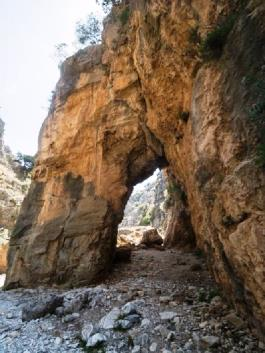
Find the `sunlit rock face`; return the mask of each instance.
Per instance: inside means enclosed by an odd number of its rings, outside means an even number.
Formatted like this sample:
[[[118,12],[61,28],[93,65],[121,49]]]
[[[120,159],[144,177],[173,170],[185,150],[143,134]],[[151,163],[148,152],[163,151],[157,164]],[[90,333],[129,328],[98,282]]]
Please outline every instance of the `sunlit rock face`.
[[[255,128],[247,117],[246,108],[253,98],[242,84],[242,79],[250,73],[260,73],[264,64],[264,45],[263,10],[249,7],[240,13],[228,38],[221,59],[203,63],[199,60],[197,47],[190,39],[191,30],[198,26],[202,36],[229,13],[231,1],[198,0],[188,1],[128,1],[129,17],[127,24],[119,20],[125,5],[116,9],[106,22],[102,45],[88,48],[79,52],[64,63],[51,110],[41,129],[38,158],[30,191],[21,211],[11,243],[6,288],[55,284],[82,285],[98,279],[110,269],[116,241],[117,226],[122,219],[124,207],[134,185],[151,175],[157,167],[169,165],[172,173],[185,190],[191,221],[198,246],[205,251],[214,275],[240,309],[244,310],[257,327],[262,328],[265,314],[265,262],[265,237],[264,233],[265,179],[264,171],[255,164],[254,155],[256,140]]]

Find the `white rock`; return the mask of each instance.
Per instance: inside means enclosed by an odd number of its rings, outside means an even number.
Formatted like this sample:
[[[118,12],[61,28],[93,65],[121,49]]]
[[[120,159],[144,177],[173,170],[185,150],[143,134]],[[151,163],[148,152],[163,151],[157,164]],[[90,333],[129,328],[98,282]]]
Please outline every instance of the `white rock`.
[[[126,316],[132,314],[137,313],[137,309],[136,305],[133,302],[129,302],[125,304],[121,309],[122,314]]]
[[[110,312],[101,319],[99,323],[99,327],[103,329],[113,329],[115,326],[115,321],[118,320],[121,315],[121,312],[119,308],[113,308]]]
[[[133,323],[128,320],[124,319],[120,320],[117,320],[115,323],[115,328],[119,329],[120,328],[126,330],[130,329],[133,325]]]
[[[81,336],[84,341],[87,342],[88,340],[91,336],[94,328],[92,324],[91,323],[87,323],[83,325],[81,332]]]
[[[162,353],[172,353],[172,352],[166,349],[164,349],[163,348]]]
[[[132,350],[131,352],[133,353],[137,353],[141,351],[141,347],[139,345],[135,345]]]
[[[141,327],[146,328],[150,326],[151,322],[149,319],[143,319],[141,322]]]
[[[165,321],[169,321],[173,319],[177,316],[177,313],[168,311],[163,311],[165,312],[161,312],[159,313],[161,320]]]
[[[136,340],[138,341],[136,342],[142,346],[147,346],[145,345],[149,344],[149,335],[146,333],[141,334],[143,335],[138,336]]]
[[[73,321],[80,317],[80,314],[78,313],[72,313],[74,314],[70,314],[66,315],[63,319],[63,322],[68,323]]]
[[[105,342],[107,339],[104,334],[97,333],[96,334],[89,338],[89,340],[87,342],[87,347],[94,347],[98,344]]]
[[[170,331],[167,336],[166,340],[169,341],[170,341],[174,340],[175,336],[174,332],[172,331]]]
[[[55,341],[55,345],[59,346],[60,344],[61,346],[62,341],[63,341],[61,337],[56,337]]]
[[[10,313],[7,313],[6,318],[9,319],[13,319],[14,318],[14,314],[12,312],[8,312]]]
[[[149,348],[150,352],[156,352],[157,350],[157,343],[153,342],[150,346]]]

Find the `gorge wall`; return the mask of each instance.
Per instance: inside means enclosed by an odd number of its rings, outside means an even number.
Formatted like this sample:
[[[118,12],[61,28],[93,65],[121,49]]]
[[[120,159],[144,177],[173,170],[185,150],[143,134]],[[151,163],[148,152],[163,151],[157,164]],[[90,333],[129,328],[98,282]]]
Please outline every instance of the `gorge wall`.
[[[4,129],[5,125],[2,119],[0,117],[0,273],[6,271],[6,258],[9,238],[9,234],[15,224],[21,205],[29,186],[29,179],[25,178],[19,164],[15,162],[15,158],[8,147],[4,144]]]
[[[189,214],[198,247],[204,251],[217,282],[221,284],[236,305],[260,331],[264,330],[265,304],[265,214],[265,171],[255,163],[258,134],[256,126],[248,117],[247,108],[256,101],[256,95],[243,83],[248,75],[264,77],[265,51],[264,44],[264,5],[262,1],[194,0],[153,0],[139,1],[125,1],[115,8],[105,22],[102,45],[93,46],[80,51],[64,63],[49,115],[42,126],[39,142],[39,151],[31,187],[20,214],[11,240],[8,261],[9,265],[5,287],[9,288],[56,284],[68,286],[84,285],[98,279],[110,269],[115,249],[117,228],[122,219],[124,208],[134,185],[151,175],[156,168],[169,165],[173,175],[185,191]],[[221,56],[212,60],[202,60],[196,35],[204,37],[232,14],[235,14],[233,27],[227,38]]]

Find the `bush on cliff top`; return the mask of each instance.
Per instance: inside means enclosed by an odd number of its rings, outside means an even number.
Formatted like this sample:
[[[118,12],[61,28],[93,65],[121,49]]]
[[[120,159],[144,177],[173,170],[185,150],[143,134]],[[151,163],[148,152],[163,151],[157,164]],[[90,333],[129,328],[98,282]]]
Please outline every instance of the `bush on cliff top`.
[[[102,26],[100,21],[91,13],[92,14],[89,14],[85,22],[78,22],[76,26],[76,35],[79,42],[79,43],[83,44],[87,44],[94,45],[100,42],[101,40],[101,36]]]

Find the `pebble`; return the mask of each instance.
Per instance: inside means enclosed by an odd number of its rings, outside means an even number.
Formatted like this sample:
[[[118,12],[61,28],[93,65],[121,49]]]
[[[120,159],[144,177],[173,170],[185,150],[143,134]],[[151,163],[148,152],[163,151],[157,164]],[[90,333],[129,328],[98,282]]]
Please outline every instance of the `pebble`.
[[[141,326],[142,328],[146,328],[150,326],[151,325],[151,321],[150,320],[145,318],[145,320],[144,318],[141,322]]]
[[[139,345],[135,345],[132,350],[131,352],[133,353],[137,353],[141,351],[141,346]]]
[[[55,345],[59,346],[60,344],[61,346],[62,341],[63,341],[61,337],[56,337],[55,341]]]
[[[129,302],[125,304],[121,309],[121,314],[126,316],[132,314],[136,314],[137,312],[137,308],[135,304],[136,303],[131,302]]]
[[[153,342],[150,346],[149,348],[150,352],[156,352],[157,350],[157,343]]]
[[[80,317],[80,314],[78,313],[72,313],[74,314],[70,314],[66,315],[63,319],[63,322],[67,323],[72,322]]]
[[[160,312],[159,314],[162,321],[169,321],[173,319],[177,316],[177,313],[169,311],[163,311],[165,312]]]
[[[100,320],[99,327],[103,329],[111,329],[115,328],[116,321],[118,320],[121,315],[121,310],[118,308],[113,308],[111,311]]]

